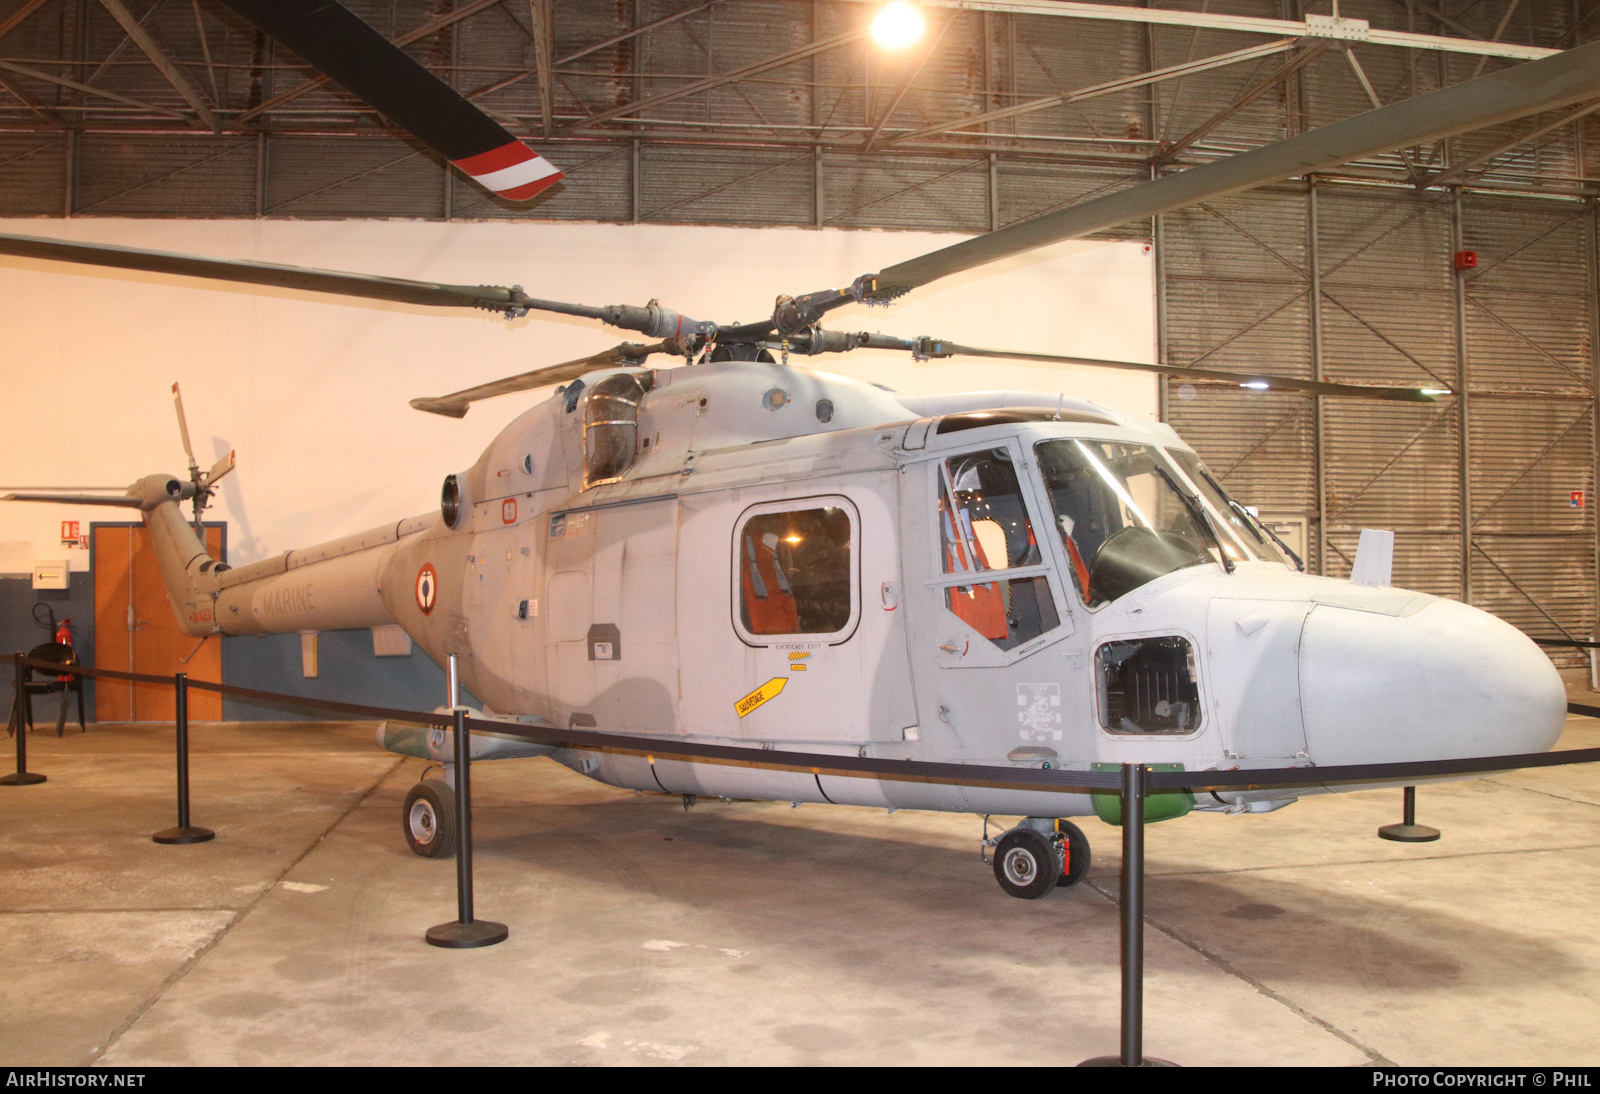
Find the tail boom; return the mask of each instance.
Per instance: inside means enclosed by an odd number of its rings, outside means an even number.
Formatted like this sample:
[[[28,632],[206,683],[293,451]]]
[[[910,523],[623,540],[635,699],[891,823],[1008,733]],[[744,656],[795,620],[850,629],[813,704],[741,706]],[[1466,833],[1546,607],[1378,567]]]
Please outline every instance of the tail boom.
[[[167,475],[151,475],[133,484],[118,504],[138,507],[150,531],[161,577],[181,630],[190,636],[288,633],[375,627],[397,622],[384,603],[381,582],[385,564],[401,539],[421,533],[437,521],[435,516],[408,519],[234,569],[212,558],[179,508],[179,502],[193,495],[194,486]],[[67,500],[53,496],[17,500]]]

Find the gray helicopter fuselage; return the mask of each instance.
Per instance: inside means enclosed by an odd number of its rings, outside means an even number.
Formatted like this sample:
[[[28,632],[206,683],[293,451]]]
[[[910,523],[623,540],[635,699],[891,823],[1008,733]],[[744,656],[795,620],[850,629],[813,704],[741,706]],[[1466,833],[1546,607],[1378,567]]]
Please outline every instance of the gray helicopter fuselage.
[[[168,575],[180,621],[192,633],[305,632],[398,624],[437,662],[456,655],[463,682],[495,717],[718,744],[921,760],[1076,769],[1135,760],[1209,770],[1415,760],[1543,750],[1556,741],[1566,703],[1552,664],[1523,634],[1484,612],[1434,596],[1302,574],[1203,487],[1191,452],[1170,428],[1060,396],[999,392],[906,398],[839,376],[748,361],[665,370],[599,372],[520,415],[454,483],[453,521],[434,513],[219,574],[188,546],[187,577]],[[557,759],[611,785],[669,793],[1044,816],[1090,814],[1089,796],[811,774],[611,753],[558,751]],[[1155,522],[1189,521],[1190,537],[1128,530],[1091,551],[1105,501]],[[1226,793],[1200,807],[1269,809],[1284,791]],[[188,531],[173,501],[146,509],[161,541]],[[444,759],[448,743],[390,730],[389,747]],[[475,756],[527,755],[550,749],[475,736]],[[1209,523],[1216,543],[1210,555],[1167,559]],[[615,377],[647,377],[629,399],[607,399]],[[1139,480],[1112,474],[1112,455],[1135,462]]]

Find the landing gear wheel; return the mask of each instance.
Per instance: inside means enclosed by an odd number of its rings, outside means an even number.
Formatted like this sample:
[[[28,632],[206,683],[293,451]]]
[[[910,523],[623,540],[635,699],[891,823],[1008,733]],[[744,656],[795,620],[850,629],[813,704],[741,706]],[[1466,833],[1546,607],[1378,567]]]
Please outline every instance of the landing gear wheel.
[[[1069,821],[1059,820],[1060,830],[1065,837],[1066,867],[1056,882],[1056,887],[1070,887],[1079,883],[1086,875],[1091,863],[1091,852],[1089,842],[1082,830]]]
[[[1038,899],[1053,890],[1061,873],[1061,865],[1053,840],[1037,832],[1018,828],[1005,833],[998,841],[994,859],[994,873],[1002,889],[1011,896],[1026,899]]]
[[[454,854],[457,841],[455,792],[443,780],[429,779],[418,783],[407,794],[402,812],[402,827],[408,844],[413,852],[419,856],[433,858],[449,857]]]

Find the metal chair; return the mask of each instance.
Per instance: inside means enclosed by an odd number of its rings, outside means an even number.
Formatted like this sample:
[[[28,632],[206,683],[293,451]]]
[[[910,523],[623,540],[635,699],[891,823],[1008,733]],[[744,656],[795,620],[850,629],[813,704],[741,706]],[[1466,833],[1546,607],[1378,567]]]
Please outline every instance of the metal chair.
[[[63,736],[70,693],[76,693],[78,717],[81,730],[85,732],[83,676],[59,674],[25,665],[21,691],[14,698],[7,729],[9,737],[14,733],[24,717],[29,731],[34,728],[32,701],[34,696],[56,692],[62,694],[56,727],[58,737]],[[25,655],[31,659],[52,662],[65,668],[79,664],[76,652],[72,646],[57,642],[48,642],[35,647]],[[35,679],[35,671],[41,673],[41,678]]]

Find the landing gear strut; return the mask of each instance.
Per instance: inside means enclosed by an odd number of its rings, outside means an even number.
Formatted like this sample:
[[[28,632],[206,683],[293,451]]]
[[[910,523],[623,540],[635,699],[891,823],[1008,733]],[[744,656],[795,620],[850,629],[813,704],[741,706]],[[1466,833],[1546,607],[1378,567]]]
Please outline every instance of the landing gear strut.
[[[1091,859],[1088,839],[1077,826],[1066,820],[1030,817],[993,839],[987,838],[987,817],[984,846],[996,849],[992,863],[997,882],[1007,894],[1023,899],[1038,899],[1058,887],[1069,887],[1078,883],[1086,875]]]

